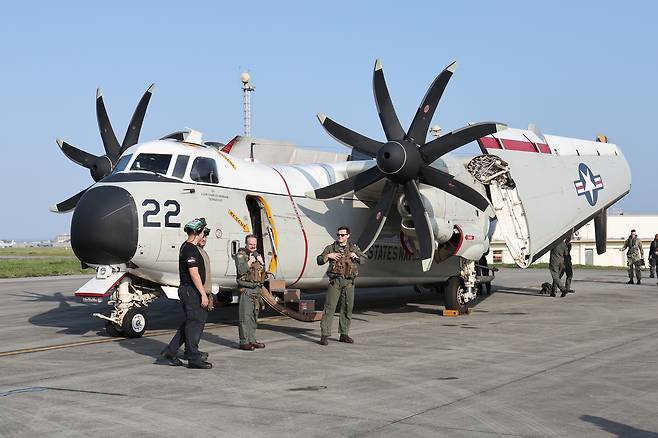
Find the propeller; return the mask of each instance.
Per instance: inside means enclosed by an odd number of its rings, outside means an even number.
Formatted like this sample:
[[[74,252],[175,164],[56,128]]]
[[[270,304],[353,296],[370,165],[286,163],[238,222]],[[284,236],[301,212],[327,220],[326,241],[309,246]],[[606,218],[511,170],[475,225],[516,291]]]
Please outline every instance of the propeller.
[[[309,197],[324,200],[333,199],[365,188],[385,178],[386,183],[377,203],[358,241],[358,246],[365,251],[374,243],[382,229],[388,213],[400,190],[404,193],[416,230],[424,272],[430,269],[434,253],[434,235],[428,214],[423,203],[418,184],[423,183],[440,189],[466,202],[483,211],[489,206],[489,201],[473,188],[457,180],[449,174],[430,165],[445,154],[475,140],[505,129],[506,125],[494,122],[471,124],[427,142],[426,137],[433,116],[445,89],[457,66],[456,62],[452,63],[439,74],[430,86],[420,105],[408,130],[404,132],[396,113],[385,80],[381,63],[376,59],[373,76],[373,92],[379,116],[387,141],[379,142],[355,132],[337,123],[323,114],[318,114],[318,119],[326,131],[339,142],[351,148],[361,156],[367,156],[376,160],[376,165],[352,177],[308,193]]]
[[[141,129],[148,104],[155,88],[153,83],[143,95],[135,109],[122,143],[119,144],[109,119],[100,89],[97,89],[96,98],[96,112],[99,129],[105,151],[104,155],[96,156],[80,149],[58,138],[57,143],[62,151],[70,160],[83,167],[89,169],[93,180],[97,182],[109,175],[116,165],[121,155],[130,147],[138,143]],[[50,208],[51,211],[59,213],[73,210],[82,196],[91,186]]]

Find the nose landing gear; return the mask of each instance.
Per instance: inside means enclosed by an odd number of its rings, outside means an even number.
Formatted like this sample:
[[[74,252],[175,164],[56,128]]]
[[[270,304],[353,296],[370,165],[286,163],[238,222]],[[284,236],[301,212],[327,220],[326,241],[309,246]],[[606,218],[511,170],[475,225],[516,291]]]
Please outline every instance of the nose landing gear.
[[[121,281],[118,287],[113,290],[111,298],[107,303],[114,306],[114,308],[109,317],[99,313],[93,315],[107,321],[105,328],[108,335],[112,337],[123,336],[131,338],[137,338],[142,336],[146,331],[148,323],[146,308],[148,304],[159,297],[161,294],[155,291],[144,292],[133,285],[130,277],[125,276]]]

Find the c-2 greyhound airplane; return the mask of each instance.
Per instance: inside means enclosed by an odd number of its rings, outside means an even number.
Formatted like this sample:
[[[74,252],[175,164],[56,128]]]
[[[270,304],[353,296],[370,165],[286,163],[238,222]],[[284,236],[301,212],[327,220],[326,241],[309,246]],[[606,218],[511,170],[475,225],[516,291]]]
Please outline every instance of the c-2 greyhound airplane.
[[[457,63],[450,64],[431,84],[407,131],[403,130],[391,101],[380,62],[376,61],[373,78],[374,97],[386,140],[381,142],[359,134],[319,114],[320,123],[331,136],[353,150],[349,158],[325,153],[326,162],[307,162],[295,151],[271,146],[259,163],[249,138],[236,137],[228,144],[204,142],[199,131],[179,131],[154,141],[138,143],[141,124],[154,87],[149,88],[137,106],[122,144],[116,139],[99,90],[96,100],[97,118],[106,154],[98,157],[57,140],[66,157],[89,169],[96,183],[51,209],[59,213],[74,209],[71,226],[71,247],[83,264],[96,268],[97,276],[77,291],[76,296],[98,301],[108,296],[113,309],[110,316],[101,315],[110,334],[138,337],[146,331],[146,306],[161,295],[177,299],[179,247],[185,238],[181,225],[195,217],[205,217],[212,230],[206,248],[210,256],[214,292],[236,289],[234,256],[247,233],[256,233],[268,270],[282,288],[319,289],[327,283],[325,268],[314,261],[340,225],[350,225],[353,238],[371,259],[361,270],[358,286],[442,285],[446,308],[456,310],[477,298],[476,282],[491,280],[476,276],[476,263],[489,248],[493,227],[498,225],[518,266],[527,267],[573,230],[595,219],[597,253],[606,251],[606,209],[630,191],[630,169],[620,149],[614,144],[541,134],[537,128],[514,129],[492,122],[471,124],[426,142],[430,122]],[[482,154],[460,159],[448,153],[472,141],[478,141]],[[265,287],[266,301],[281,312],[283,307]],[[282,312],[305,321],[316,317],[292,311]]]

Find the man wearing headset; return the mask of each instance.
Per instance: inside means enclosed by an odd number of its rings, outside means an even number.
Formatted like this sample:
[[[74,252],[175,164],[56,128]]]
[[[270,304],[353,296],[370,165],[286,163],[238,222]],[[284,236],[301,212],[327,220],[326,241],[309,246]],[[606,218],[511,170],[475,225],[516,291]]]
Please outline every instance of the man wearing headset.
[[[177,358],[177,352],[182,343],[186,344],[184,358],[188,360],[188,368],[205,369],[212,369],[212,364],[206,361],[208,354],[199,351],[198,346],[208,314],[208,297],[205,290],[204,283],[206,279],[206,269],[203,257],[196,245],[203,239],[207,224],[204,218],[197,218],[187,223],[184,228],[187,235],[186,241],[181,245],[179,253],[179,266],[180,284],[178,293],[185,317],[183,322],[169,344],[161,354],[161,359],[166,361],[173,366],[179,366],[183,364],[181,360]]]

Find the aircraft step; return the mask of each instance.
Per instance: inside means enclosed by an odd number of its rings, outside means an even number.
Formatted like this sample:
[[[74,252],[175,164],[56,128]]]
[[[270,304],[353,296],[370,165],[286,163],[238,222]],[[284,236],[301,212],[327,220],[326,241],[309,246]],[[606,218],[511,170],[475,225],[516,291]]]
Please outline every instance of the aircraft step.
[[[264,300],[268,305],[281,314],[303,322],[312,322],[319,321],[323,313],[315,310],[315,300],[301,300],[301,291],[298,289],[287,289],[283,280],[268,280],[262,289],[262,296]]]

